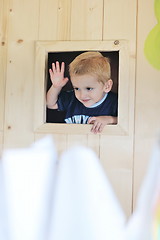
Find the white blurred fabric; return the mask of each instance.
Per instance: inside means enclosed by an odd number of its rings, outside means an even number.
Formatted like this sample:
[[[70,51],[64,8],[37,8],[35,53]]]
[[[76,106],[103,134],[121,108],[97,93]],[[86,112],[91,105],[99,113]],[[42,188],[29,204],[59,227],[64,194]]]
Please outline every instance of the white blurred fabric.
[[[128,240],[160,240],[160,231],[159,234],[159,238],[154,238],[153,233],[153,223],[155,219],[154,212],[154,210],[156,202],[160,196],[160,142],[160,138],[156,143],[153,149],[149,163],[147,172],[140,189],[135,209],[133,213],[127,223],[125,231],[125,238]],[[160,224],[159,226],[159,232],[160,230]]]
[[[4,193],[5,195],[4,183],[2,167],[2,161],[0,161],[0,240],[6,240],[10,239],[7,237],[9,237],[8,232],[9,228],[8,230],[7,218],[6,205],[5,198]]]
[[[61,157],[58,159],[54,144],[52,137],[48,136],[43,139],[38,141],[28,148],[22,149],[12,149],[4,151],[0,165],[0,240],[108,240],[160,240],[157,238],[153,238],[153,219],[154,221],[153,209],[160,192],[160,144],[158,141],[154,149],[147,172],[140,190],[135,210],[128,221],[126,219],[118,200],[96,154],[91,149],[80,146],[74,147],[63,153]]]
[[[46,138],[35,143],[32,147],[24,149],[13,149],[5,151],[2,159],[4,180],[6,208],[7,208],[8,226],[9,240],[42,240],[46,239],[48,233],[50,214],[51,203],[53,196],[53,190],[55,173],[55,169],[57,157],[55,151],[54,146],[49,136]]]
[[[108,239],[112,240],[121,239],[124,232],[125,220],[126,220],[123,212],[108,180],[96,155],[90,149],[83,147],[75,147],[64,153],[60,160],[59,165],[55,194],[53,213],[53,217],[51,225],[51,233],[49,240],[54,240],[52,239],[61,240],[104,240]]]

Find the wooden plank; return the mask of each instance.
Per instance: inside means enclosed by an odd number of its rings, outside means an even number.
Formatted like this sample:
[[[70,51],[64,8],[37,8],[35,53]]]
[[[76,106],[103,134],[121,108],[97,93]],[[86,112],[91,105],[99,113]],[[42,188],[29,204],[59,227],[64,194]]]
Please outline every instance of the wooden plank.
[[[10,4],[9,26],[8,39],[8,54],[7,61],[8,65],[7,70],[6,93],[5,98],[5,127],[4,142],[5,148],[10,147],[23,147],[33,142],[33,106],[34,98],[33,94],[34,72],[34,40],[37,39],[38,33],[39,0],[32,1],[32,0],[25,1],[13,0]]]
[[[132,208],[132,187],[133,171],[132,173],[133,165],[133,158],[132,154],[133,150],[133,137],[116,137],[118,136],[113,137],[101,136],[100,141],[100,160],[108,178],[119,201],[126,215],[128,216],[131,214]]]
[[[97,157],[100,157],[100,136],[102,135],[98,134],[94,135],[96,134],[88,134],[88,147],[90,148],[96,153]]]
[[[137,1],[135,0],[108,0],[104,0],[104,20],[103,35],[103,39],[128,39],[133,41],[134,42],[135,41],[136,27],[136,15]]]
[[[3,151],[3,132],[0,131],[0,160],[1,162],[1,158]]]
[[[154,0],[143,0],[138,2],[138,11],[137,48],[137,67],[136,76],[137,80],[136,85],[136,101],[135,108],[136,112],[135,125],[135,151],[134,174],[134,207],[137,200],[137,196],[144,178],[155,142],[158,134],[159,136],[160,122],[160,96],[159,92],[160,88],[160,72],[152,67],[149,63],[145,57],[144,52],[144,44],[147,37],[149,33],[157,23],[154,11]]]
[[[76,146],[87,146],[87,141],[88,143],[87,136],[85,133],[82,135],[77,135],[79,134],[75,135],[77,134],[74,135],[68,134],[67,139],[67,147],[68,149]]]
[[[89,135],[93,135],[94,134],[90,131],[91,127],[90,125],[86,124],[63,124],[53,123],[44,123],[37,128],[35,129],[35,133],[45,133],[62,134],[68,134],[72,133],[72,135],[79,134],[79,135],[83,135],[84,132]],[[125,132],[118,124],[116,125],[106,125],[101,135],[108,135],[121,136],[128,135],[128,132]]]
[[[3,115],[4,109],[4,68],[3,63],[4,65],[3,59],[4,55],[5,55],[3,50],[4,48],[5,43],[4,38],[3,27],[4,23],[3,18],[3,7],[4,1],[0,1],[0,131],[2,131],[3,127],[3,119],[4,113]]]
[[[100,40],[102,39],[102,35],[103,21],[102,22],[103,14],[103,0],[80,0],[82,1],[76,0],[72,0],[71,19],[71,40]]]
[[[128,103],[129,119],[126,118],[126,114],[119,108],[119,117],[122,117],[122,122],[128,122],[129,124],[128,128],[131,134],[134,130],[134,113],[135,91],[135,82],[136,60],[136,37],[137,17],[136,19],[137,13],[137,0],[120,0],[118,1],[114,0],[110,1],[108,0],[104,0],[104,9],[103,40],[114,39],[118,45],[122,38],[129,42],[127,48],[128,56],[125,51],[123,57],[124,59],[128,58],[126,62],[128,62],[127,66],[121,62],[121,57],[120,55],[119,71],[124,73],[124,72],[128,71],[128,77],[124,78],[125,77],[119,78],[119,87],[118,91],[120,100],[120,103],[122,103],[122,106],[127,108],[126,98]],[[123,94],[120,94],[122,88],[123,90]],[[126,82],[126,78],[128,78],[128,82]],[[125,96],[128,94],[128,97]]]
[[[7,58],[7,51],[8,33],[8,11],[9,1],[7,0],[1,0],[0,3],[0,159],[3,152],[3,146],[4,128],[4,108],[5,104],[4,100],[5,94],[5,88],[6,74],[7,62],[6,64]]]
[[[136,20],[137,12],[137,0],[122,0],[118,1],[114,0],[110,1],[108,0],[104,0],[104,9],[103,40],[113,39],[117,42],[120,42],[122,38],[128,41],[128,52],[129,54],[127,71],[128,69],[128,91],[124,79],[120,79],[119,84],[119,91],[121,91],[121,88],[125,88],[123,94],[120,94],[120,102],[124,106],[126,99],[126,95],[128,94],[127,100],[128,104],[128,111],[129,119],[126,119],[126,115],[119,111],[119,118],[122,113],[122,121],[128,123],[128,136],[124,137],[125,136],[102,136],[100,143],[100,158],[109,177],[114,187],[118,197],[119,198],[125,212],[129,216],[132,210],[133,178],[133,170],[134,144],[134,119],[135,88],[135,83],[136,75],[135,77],[136,65],[136,36],[137,18]],[[125,72],[126,66],[120,63],[120,71]]]
[[[62,1],[56,0],[48,0],[46,4],[46,0],[40,0],[40,15],[39,22],[40,26],[39,33],[39,40],[70,40],[70,32],[71,12],[70,14],[71,8],[71,0],[60,0]]]
[[[67,135],[65,134],[54,134],[53,136],[56,148],[59,155],[60,155],[65,151],[67,150]]]
[[[49,134],[51,137],[52,135],[53,141],[53,143],[55,147],[55,149],[59,157],[64,151],[68,150],[67,149],[67,144],[66,146],[67,139],[67,135],[63,134]],[[46,138],[44,137],[48,136],[48,134],[43,134],[37,133],[39,134],[35,134],[35,141],[40,140],[38,139]]]
[[[7,1],[1,0],[0,3],[0,131],[3,131],[4,119],[4,104],[5,88],[6,70],[6,64],[7,46],[7,42],[8,24],[8,7],[9,1]]]

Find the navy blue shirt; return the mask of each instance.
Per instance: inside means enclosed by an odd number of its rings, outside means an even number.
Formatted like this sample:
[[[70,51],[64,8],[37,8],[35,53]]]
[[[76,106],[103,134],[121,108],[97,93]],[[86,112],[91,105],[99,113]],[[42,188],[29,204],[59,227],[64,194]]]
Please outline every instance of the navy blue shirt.
[[[89,118],[95,116],[112,116],[117,117],[118,113],[118,95],[112,92],[109,92],[103,102],[98,105],[99,106],[91,107],[85,107],[75,96],[74,91],[70,90],[72,91],[62,91],[59,95],[57,103],[58,105],[58,110],[60,111],[64,111],[66,112],[65,121],[67,123],[86,124],[87,124]]]

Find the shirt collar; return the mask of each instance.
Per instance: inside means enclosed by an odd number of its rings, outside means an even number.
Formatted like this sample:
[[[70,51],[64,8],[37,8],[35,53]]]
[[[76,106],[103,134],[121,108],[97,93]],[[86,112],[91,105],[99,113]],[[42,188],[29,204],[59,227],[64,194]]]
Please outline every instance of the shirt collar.
[[[108,94],[107,92],[102,99],[91,106],[87,108],[94,108],[98,106],[103,102],[104,102]]]

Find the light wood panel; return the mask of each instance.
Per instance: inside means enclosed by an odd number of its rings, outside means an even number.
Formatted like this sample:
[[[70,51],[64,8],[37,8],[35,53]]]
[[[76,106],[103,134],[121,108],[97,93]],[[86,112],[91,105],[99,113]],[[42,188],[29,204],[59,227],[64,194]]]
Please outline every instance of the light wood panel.
[[[1,157],[3,152],[3,132],[0,132],[0,159],[1,161]]]
[[[39,31],[39,35],[38,39],[41,40],[70,40],[70,35],[71,15],[71,0],[60,0],[62,1],[56,0],[48,0],[46,3],[46,0],[40,0],[40,10],[39,27],[40,25]]]
[[[52,135],[53,141],[53,143],[55,147],[56,151],[59,157],[64,151],[68,150],[67,149],[67,135],[65,134],[49,134],[51,137]],[[40,139],[44,138],[49,135],[48,134],[44,134],[38,133],[39,134],[35,134],[35,141],[39,140]]]
[[[97,153],[121,203],[128,216],[130,214],[132,206],[132,196],[133,158],[135,154],[134,173],[134,199],[135,199],[144,173],[148,162],[155,133],[159,127],[160,117],[160,97],[159,93],[160,85],[160,72],[152,68],[144,57],[143,50],[144,42],[145,38],[150,30],[156,23],[153,11],[154,0],[144,0],[140,1],[134,0],[49,0],[26,0],[22,1],[16,0],[0,0],[0,36],[1,40],[0,53],[0,138],[1,149],[4,144],[5,148],[12,147],[22,147],[30,145],[32,142],[50,133],[55,140],[56,147],[59,154],[71,147],[76,143],[85,145],[90,147]],[[35,93],[40,97],[42,92],[38,88],[44,86],[44,82],[37,82],[41,85],[36,89],[34,89],[35,40],[66,40],[70,41],[72,51],[76,49],[70,40],[84,40],[87,47],[88,41],[103,40],[118,40],[121,44],[121,38],[128,41],[129,50],[128,67],[124,64],[121,71],[126,73],[126,68],[128,72],[128,77],[124,94],[121,94],[121,101],[124,103],[128,113],[128,120],[125,114],[119,113],[128,130],[123,135],[120,131],[113,131],[114,126],[107,126],[102,135],[96,135],[90,134],[90,126],[77,127],[75,132],[73,126],[66,131],[59,125],[56,134],[50,124],[48,129],[42,129],[34,134],[34,128],[33,107],[34,103]],[[137,75],[135,77],[136,48],[136,31],[138,25]],[[136,121],[134,122],[135,78],[136,77]],[[133,149],[134,143],[134,123],[136,124],[135,131],[135,153]],[[137,2],[139,3],[138,10],[138,24],[136,26],[137,8]],[[41,112],[36,107],[37,115],[41,117]],[[5,123],[3,127],[3,117],[5,118]],[[127,81],[122,79],[123,83],[120,87]],[[5,102],[5,116],[3,115],[4,109]],[[3,128],[4,130],[4,143],[3,141]],[[45,107],[43,98],[42,106]],[[94,49],[98,46],[94,44]],[[7,69],[5,65],[7,59]]]
[[[114,136],[110,137],[105,136],[101,136],[100,145],[100,160],[103,166],[116,194],[118,199],[120,202],[123,209],[127,216],[131,215],[132,207],[132,181],[133,155],[132,156],[133,150],[133,146],[132,142],[131,137]]]
[[[157,20],[154,14],[154,0],[143,0],[138,2],[138,28],[137,51],[137,61],[136,84],[136,104],[135,135],[135,152],[134,175],[134,205],[135,205],[137,198],[138,193],[148,166],[148,163],[150,159],[153,147],[160,129],[160,72],[152,67],[148,62],[144,55],[144,43],[149,33],[153,27],[157,24]]]
[[[135,49],[135,41],[136,27],[137,1],[135,0],[104,0],[104,21],[103,34],[103,38],[104,40],[109,39],[128,39],[132,40],[134,49]]]
[[[125,101],[127,94],[129,95],[128,106],[128,108],[130,112],[129,128],[131,133],[133,134],[134,116],[134,110],[135,88],[135,79],[136,57],[136,39],[137,31],[136,33],[137,21],[137,1],[135,0],[118,0],[120,1],[114,0],[110,1],[108,0],[104,0],[104,9],[103,40],[112,39],[116,40],[121,43],[121,39],[125,39],[128,43],[128,49],[129,53],[128,66],[123,65],[122,67],[122,71],[129,71],[128,76],[129,80],[128,89],[128,91],[126,86],[126,92],[123,96],[122,102],[125,103]],[[120,87],[124,85],[120,83],[119,87]],[[124,122],[125,120],[125,115],[124,117]],[[120,66],[121,68],[121,64],[120,62]]]
[[[63,153],[63,152],[67,150],[67,135],[63,134],[54,134],[53,137],[57,151],[59,155]]]
[[[125,7],[127,2],[128,1],[104,1],[104,6],[102,1],[82,1],[72,0],[71,13],[71,25],[69,28],[69,18],[67,18],[67,24],[61,29],[70,29],[71,33],[69,40],[84,40],[87,42],[78,46],[70,42],[71,48],[68,48],[68,42],[65,46],[66,51],[69,50],[82,50],[83,47],[87,45],[88,40],[95,40],[110,39],[119,40],[117,47],[121,43],[121,39],[125,39],[129,42],[128,55],[124,55],[127,64],[122,64],[120,56],[120,73],[127,73],[127,78],[125,77],[120,79],[119,93],[125,89],[124,94],[119,94],[119,98],[121,109],[127,109],[124,114],[121,110],[118,116],[126,127],[126,137],[119,138],[121,134],[117,129],[114,134],[116,141],[114,141],[114,147],[110,147],[109,152],[106,147],[106,143],[112,143],[113,139],[112,137],[115,127],[116,126],[107,126],[102,138],[100,134],[95,136],[89,133],[91,128],[88,126],[77,126],[74,130],[74,126],[68,126],[66,131],[66,126],[62,125],[44,124],[44,88],[44,80],[40,82],[41,86],[37,94],[34,94],[39,97],[37,103],[40,103],[41,109],[37,115],[36,134],[45,134],[49,132],[53,134],[65,134],[62,136],[67,136],[66,142],[62,141],[67,148],[71,147],[75,144],[80,144],[82,143],[92,148],[100,158],[106,172],[109,176],[111,181],[118,196],[127,215],[131,214],[132,204],[132,175],[133,153],[134,107],[135,71],[135,60],[136,38],[136,1],[130,2],[129,10]],[[55,40],[59,39],[56,29],[51,26],[51,31],[45,28],[45,23],[47,20],[45,17],[48,7],[44,6],[45,2],[41,0],[41,10],[40,19],[43,23],[39,33],[39,37],[42,41],[46,35],[48,39],[55,38]],[[48,48],[46,43],[45,50],[43,51],[44,59],[43,64],[41,63],[36,66],[42,66],[41,76],[38,77],[38,71],[36,74],[36,79],[42,79],[44,77],[45,55]],[[54,9],[55,17],[54,15],[55,22],[57,22],[58,12],[58,2],[55,2],[56,6]],[[115,165],[106,160],[106,156],[115,159]],[[120,148],[121,145],[126,145],[129,149]],[[59,139],[57,147],[61,146],[61,139]],[[97,43],[94,43],[94,47],[97,48]],[[49,14],[49,19],[54,17]],[[88,49],[90,49],[92,45],[90,45]],[[52,50],[55,48],[50,46]],[[61,44],[57,42],[56,45]],[[124,158],[126,161],[122,162]],[[125,189],[125,196],[124,193],[124,187]],[[130,24],[132,24],[132,30]],[[60,49],[63,49],[61,45]]]
[[[8,38],[7,75],[6,87],[5,104],[5,123],[4,142],[5,148],[12,147],[22,147],[27,145],[33,142],[33,104],[34,98],[33,94],[34,62],[34,41],[38,35],[38,27],[39,5],[39,0],[31,1],[33,0],[24,1],[15,0],[11,1],[9,6],[10,12],[8,25],[9,29]]]
[[[75,146],[79,145],[86,146],[87,148],[87,143],[88,141],[87,136],[86,134],[82,135],[78,135],[74,134],[75,135],[69,134],[68,133],[67,140],[67,148],[75,147]]]
[[[93,134],[90,135],[89,133],[88,138],[88,147],[92,149],[97,155],[99,158],[100,154],[100,144],[99,146],[100,140],[100,135],[98,134],[95,135]]]
[[[3,150],[3,146],[4,128],[4,109],[5,103],[4,99],[5,95],[5,88],[6,72],[6,68],[7,66],[6,61],[7,55],[6,57],[7,51],[8,33],[8,9],[9,1],[7,0],[1,0],[0,3],[0,157]]]
[[[102,40],[103,16],[103,0],[80,0],[82,1],[76,0],[72,0],[71,19],[71,40]]]
[[[5,66],[4,65],[3,58],[5,54],[4,55],[4,50],[3,50],[5,45],[4,36],[3,27],[4,23],[3,18],[3,1],[0,1],[0,44],[1,42],[0,47],[0,131],[2,131],[3,127],[3,118],[4,102],[4,70]]]
[[[117,42],[121,42],[121,39],[124,39],[128,41],[128,52],[129,50],[128,66],[122,65],[122,71],[128,70],[128,87],[125,80],[123,79],[119,83],[119,91],[125,84],[126,89],[124,93],[120,102],[123,106],[127,99],[129,115],[129,120],[126,119],[126,115],[122,113],[124,122],[127,121],[128,125],[128,131],[125,137],[123,136],[116,136],[102,135],[100,139],[100,159],[115,191],[127,216],[131,215],[132,207],[132,198],[133,184],[132,186],[133,173],[134,139],[134,111],[135,89],[135,76],[136,54],[136,13],[137,1],[130,0],[126,0],[114,1],[104,0],[104,14],[103,35],[103,39],[113,39]],[[121,113],[119,110],[119,116]],[[121,69],[121,63],[120,66]]]

